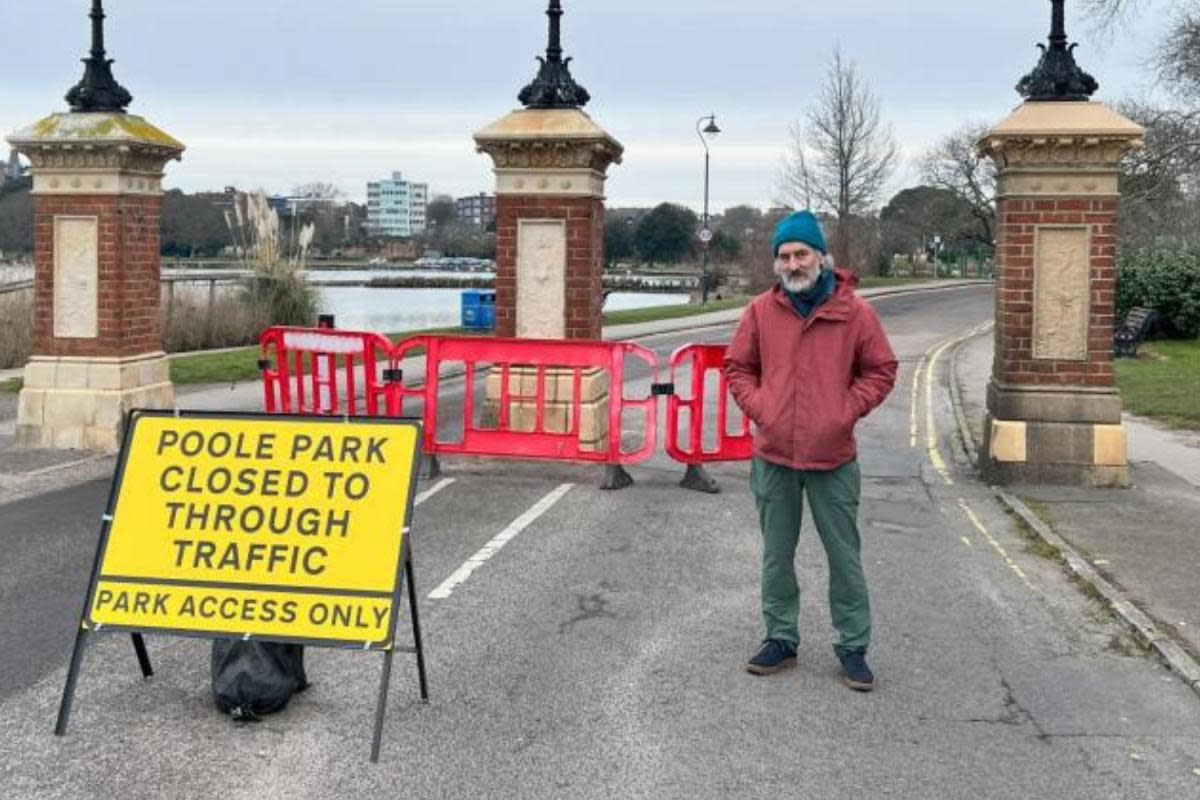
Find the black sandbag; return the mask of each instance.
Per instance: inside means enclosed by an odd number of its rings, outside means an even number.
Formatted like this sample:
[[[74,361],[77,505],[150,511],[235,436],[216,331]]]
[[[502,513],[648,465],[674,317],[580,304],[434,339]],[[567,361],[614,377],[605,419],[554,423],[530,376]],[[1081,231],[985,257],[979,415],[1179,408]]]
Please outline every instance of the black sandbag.
[[[294,694],[308,687],[303,661],[304,648],[300,645],[230,639],[215,639],[213,643],[211,665],[213,698],[218,709],[238,719],[252,719],[282,710]]]

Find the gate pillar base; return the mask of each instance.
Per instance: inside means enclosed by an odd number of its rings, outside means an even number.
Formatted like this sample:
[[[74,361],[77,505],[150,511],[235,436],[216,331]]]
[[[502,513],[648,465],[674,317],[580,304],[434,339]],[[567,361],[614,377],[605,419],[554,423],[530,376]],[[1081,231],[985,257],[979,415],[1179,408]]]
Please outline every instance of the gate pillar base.
[[[24,385],[20,394],[15,440],[19,447],[34,448],[90,450],[112,454],[120,450],[125,414],[134,409],[168,409],[174,407],[174,393],[165,356],[160,352],[129,358],[33,356],[24,371]]]
[[[575,397],[573,379],[574,369],[549,367],[544,372],[544,400],[542,430],[548,433],[569,433],[573,419],[573,408],[576,403],[581,405],[578,435],[580,450],[603,453],[608,447],[609,385],[607,373],[600,369],[582,370],[579,397]],[[534,367],[514,367],[509,370],[508,429],[519,432],[532,432],[536,430],[538,369]],[[493,368],[487,377],[482,417],[484,425],[499,427],[501,396],[501,370]]]
[[[988,413],[985,419],[983,447],[980,454],[980,467],[984,478],[993,484],[1042,483],[1075,485],[1092,488],[1126,488],[1129,484],[1126,429],[1122,423],[1120,398],[1115,389],[1057,388],[1002,385],[992,381],[988,393]]]

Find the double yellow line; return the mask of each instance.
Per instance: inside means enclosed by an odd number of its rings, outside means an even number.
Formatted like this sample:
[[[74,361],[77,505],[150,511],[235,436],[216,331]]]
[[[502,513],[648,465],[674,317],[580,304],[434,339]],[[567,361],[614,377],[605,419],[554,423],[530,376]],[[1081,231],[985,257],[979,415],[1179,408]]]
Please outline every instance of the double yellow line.
[[[989,321],[973,328],[961,336],[936,345],[924,354],[914,371],[910,391],[910,448],[916,448],[919,439],[918,410],[919,406],[920,384],[924,381],[926,448],[931,462],[939,475],[947,485],[953,485],[953,480],[938,445],[938,430],[935,422],[933,396],[934,377],[938,362],[946,350],[981,333],[993,324]]]
[[[926,448],[931,464],[946,485],[955,485],[939,446],[939,436],[934,413],[933,391],[934,379],[938,362],[947,350],[987,330],[994,323],[986,322],[958,337],[934,346],[923,355],[914,372],[910,392],[910,448],[916,448],[919,438],[918,412],[921,384],[924,380],[924,391]],[[963,497],[958,497],[957,504],[974,528],[987,542],[1019,579],[1032,590],[1038,591],[1027,575],[985,525]],[[959,538],[968,547],[974,547],[971,539],[964,535]]]

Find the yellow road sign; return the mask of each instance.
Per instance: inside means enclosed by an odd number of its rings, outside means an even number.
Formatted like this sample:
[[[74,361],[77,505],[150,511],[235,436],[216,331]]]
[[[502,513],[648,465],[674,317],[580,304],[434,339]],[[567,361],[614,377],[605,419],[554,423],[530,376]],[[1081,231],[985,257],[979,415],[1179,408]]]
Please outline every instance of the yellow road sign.
[[[186,415],[139,413],[133,417],[117,480],[115,502],[86,607],[85,625],[93,629],[104,626],[221,636],[252,636],[313,643],[391,648],[420,440],[420,425],[410,421],[240,415]]]

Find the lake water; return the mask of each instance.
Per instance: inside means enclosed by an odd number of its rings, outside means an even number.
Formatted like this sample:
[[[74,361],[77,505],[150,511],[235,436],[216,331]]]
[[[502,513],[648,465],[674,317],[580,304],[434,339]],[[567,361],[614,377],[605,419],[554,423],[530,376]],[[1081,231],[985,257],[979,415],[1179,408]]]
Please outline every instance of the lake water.
[[[333,314],[338,328],[391,332],[458,326],[461,321],[461,288],[413,288],[321,285],[329,281],[368,280],[375,277],[403,275],[445,277],[447,272],[424,270],[367,269],[363,270],[313,270],[308,273],[309,281],[317,286],[320,294],[319,312]],[[603,308],[607,311],[685,304],[690,300],[687,293],[612,292],[607,299]],[[194,283],[186,280],[176,284],[176,298],[190,296],[195,302],[204,303],[207,297],[207,283],[201,280]],[[494,272],[469,273],[481,279],[494,278]],[[236,291],[233,285],[224,284],[219,291]]]
[[[34,269],[32,264],[25,263],[5,262],[0,262],[0,284],[30,280],[34,278]]]
[[[457,326],[461,320],[461,289],[419,289],[397,288],[335,287],[320,287],[321,299],[319,306],[322,313],[334,313],[337,326],[342,328],[383,332]],[[686,294],[618,292],[609,295],[604,307],[606,311],[686,304],[690,297]]]
[[[318,285],[320,294],[319,312],[334,314],[338,328],[389,332],[458,326],[461,321],[461,299],[463,288],[377,288],[361,286],[321,286],[327,280],[368,280],[374,277],[402,274],[412,275],[445,276],[445,271],[369,269],[365,270],[310,271],[310,281]],[[689,303],[688,293],[612,292],[605,301],[605,312]],[[201,305],[207,300],[208,290],[207,282],[181,282],[176,285],[176,298],[188,297]],[[0,266],[0,283],[33,278],[32,266],[4,264]],[[494,277],[492,272],[470,273],[483,279]],[[219,291],[236,291],[234,285],[220,285]]]

